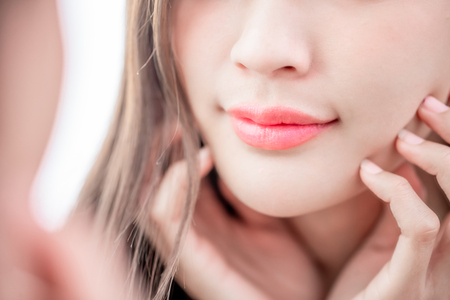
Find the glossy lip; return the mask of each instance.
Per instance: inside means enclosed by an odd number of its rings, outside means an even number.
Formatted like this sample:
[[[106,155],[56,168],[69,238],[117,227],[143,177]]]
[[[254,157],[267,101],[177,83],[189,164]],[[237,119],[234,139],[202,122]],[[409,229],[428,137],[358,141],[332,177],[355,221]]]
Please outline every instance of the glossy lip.
[[[280,106],[263,107],[263,108],[251,105],[242,105],[231,108],[228,112],[231,116],[232,127],[239,138],[248,145],[259,148],[269,150],[285,150],[293,148],[305,143],[313,138],[332,125],[336,120],[327,121],[318,119],[300,111],[291,108]]]

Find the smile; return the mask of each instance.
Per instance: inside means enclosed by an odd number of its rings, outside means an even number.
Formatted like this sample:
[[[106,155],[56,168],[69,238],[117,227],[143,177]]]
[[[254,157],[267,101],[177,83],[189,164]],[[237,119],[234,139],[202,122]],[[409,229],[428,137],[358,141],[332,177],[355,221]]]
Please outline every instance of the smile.
[[[229,110],[232,126],[238,137],[245,143],[251,146],[267,150],[285,150],[297,147],[307,142],[315,137],[328,128],[337,120],[328,121],[320,120],[311,116],[291,108],[276,106],[261,108],[246,105],[235,107]]]

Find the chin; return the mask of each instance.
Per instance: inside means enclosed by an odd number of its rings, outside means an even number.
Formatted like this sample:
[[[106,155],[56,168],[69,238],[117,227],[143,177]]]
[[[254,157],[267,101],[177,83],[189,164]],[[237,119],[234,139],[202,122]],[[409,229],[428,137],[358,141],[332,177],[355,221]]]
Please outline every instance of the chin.
[[[258,163],[259,168],[252,167],[250,163],[240,163],[238,159],[234,161],[229,161],[225,164],[220,164],[220,158],[216,164],[216,168],[221,179],[233,195],[250,208],[263,214],[275,217],[293,217],[303,215],[331,207],[357,195],[366,189],[359,179],[358,172],[358,167],[345,170],[340,170],[324,172],[320,166],[312,166],[297,160],[297,164],[285,164],[269,159],[266,164]]]

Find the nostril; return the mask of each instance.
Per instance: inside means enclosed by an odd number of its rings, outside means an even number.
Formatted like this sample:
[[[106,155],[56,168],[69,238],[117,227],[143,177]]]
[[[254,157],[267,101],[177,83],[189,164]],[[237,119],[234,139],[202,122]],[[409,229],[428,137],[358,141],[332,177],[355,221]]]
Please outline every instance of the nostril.
[[[238,63],[236,64],[239,69],[246,69],[246,68],[242,63]]]
[[[285,66],[284,69],[288,71],[295,71],[295,68],[292,66]]]

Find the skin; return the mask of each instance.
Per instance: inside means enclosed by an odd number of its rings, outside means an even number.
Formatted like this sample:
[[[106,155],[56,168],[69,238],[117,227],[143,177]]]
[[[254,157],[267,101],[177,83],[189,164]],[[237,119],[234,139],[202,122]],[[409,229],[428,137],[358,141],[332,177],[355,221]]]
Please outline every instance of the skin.
[[[173,2],[173,49],[180,76],[203,137],[212,155],[200,159],[205,175],[213,162],[220,176],[222,193],[238,213],[238,220],[225,214],[213,195],[202,192],[194,217],[195,225],[190,231],[181,258],[178,279],[192,296],[199,299],[237,299],[445,299],[450,293],[446,287],[449,259],[448,220],[444,221],[441,230],[438,217],[423,202],[428,187],[424,187],[409,162],[436,176],[441,187],[448,194],[450,190],[448,157],[450,149],[428,141],[415,146],[396,137],[404,127],[424,138],[433,130],[449,142],[449,111],[434,112],[425,104],[446,102],[450,86],[450,25],[448,1],[270,1],[180,1]],[[284,151],[263,150],[246,145],[235,135],[226,111],[235,104],[281,105],[295,108],[322,119],[339,119],[335,125],[304,145]],[[165,228],[168,242],[173,239],[177,221],[170,213],[170,205],[180,206],[184,188],[174,191],[162,185],[160,199],[168,199],[151,216]],[[169,172],[166,181],[183,180],[185,164],[179,163]],[[272,248],[263,241],[285,246]],[[368,158],[378,164],[382,169],[367,162]]]
[[[88,221],[76,216],[60,233],[50,233],[42,230],[33,219],[29,206],[29,192],[47,143],[58,102],[62,72],[63,54],[57,12],[56,1],[48,0],[22,1],[0,1],[0,106],[0,299],[40,300],[49,299],[74,300],[83,299],[116,299],[123,298],[121,294],[121,282],[125,282],[119,259],[113,264],[105,259],[112,254],[99,243],[100,237],[93,233],[92,226]],[[112,264],[117,270],[111,273],[103,272]]]
[[[386,102],[371,106],[372,114],[363,122],[355,123],[359,118],[359,102],[354,98],[345,104],[319,99],[315,103],[304,104],[311,110],[324,107],[339,116],[339,126],[328,133],[328,139],[337,143],[349,136],[376,132],[381,135],[379,142],[386,138],[386,148],[373,153],[367,150],[373,143],[362,138],[358,139],[358,145],[364,145],[351,159],[357,159],[360,150],[365,150],[388,171],[383,170],[366,162],[359,170],[359,162],[355,163],[356,181],[353,195],[337,201],[339,189],[333,193],[332,200],[321,198],[313,203],[290,203],[289,199],[281,201],[297,211],[289,211],[282,205],[275,207],[262,198],[259,204],[242,198],[238,188],[249,189],[253,186],[231,185],[232,178],[226,178],[226,166],[220,167],[220,153],[231,150],[214,144],[214,134],[209,132],[217,129],[201,121],[209,119],[198,112],[215,106],[215,110],[206,111],[206,115],[216,113],[217,122],[226,117],[217,103],[207,106],[208,102],[195,104],[190,97],[201,128],[212,151],[205,149],[198,155],[202,177],[216,164],[222,179],[219,183],[225,198],[237,210],[238,218],[231,218],[217,200],[208,183],[204,181],[195,214],[195,225],[188,233],[185,246],[180,256],[180,271],[177,275],[177,279],[184,282],[188,293],[199,299],[324,299],[442,299],[449,295],[447,283],[450,260],[449,218],[440,226],[438,218],[417,195],[423,195],[423,187],[409,164],[404,164],[397,151],[405,158],[436,177],[443,190],[450,195],[449,173],[450,167],[448,147],[419,139],[410,133],[402,134],[399,140],[394,132],[388,140],[388,133],[377,127],[369,129],[365,126],[370,117],[375,118],[384,107],[384,117],[376,119],[391,122],[389,129],[396,124],[401,128],[405,126],[422,135],[426,133],[418,124],[418,119],[411,121],[417,111],[420,119],[449,142],[450,138],[450,111],[445,107],[438,111],[429,110],[439,102],[431,98],[423,104],[418,100],[410,100],[409,105],[415,104],[414,109],[406,106],[405,101],[423,89],[424,94],[434,94],[443,101],[445,90],[445,66],[441,46],[446,46],[444,35],[437,35],[435,29],[444,30],[437,25],[445,25],[443,12],[446,7],[443,2],[426,3],[418,2],[407,6],[422,26],[413,32],[435,34],[434,48],[431,44],[432,37],[427,35],[430,43],[416,48],[411,35],[409,43],[397,37],[404,37],[401,33],[393,40],[397,46],[394,50],[405,64],[383,66],[396,70],[401,79],[390,73],[389,80],[383,77],[374,82],[361,75],[361,84],[367,88],[369,83],[385,85],[387,94],[400,96],[388,99],[379,94],[379,99]],[[57,101],[61,65],[55,3],[51,1],[39,1],[33,9],[25,4],[14,4],[6,14],[2,6],[1,29],[12,28],[19,31],[6,34],[2,31],[1,40],[8,46],[17,45],[14,49],[27,50],[33,48],[38,58],[25,61],[31,57],[3,46],[0,56],[3,66],[1,76],[1,103],[2,107],[1,130],[2,151],[0,239],[3,246],[0,253],[0,273],[9,275],[1,280],[0,298],[17,299],[114,299],[120,296],[120,286],[104,272],[97,277],[95,271],[104,270],[105,265],[101,258],[110,255],[93,251],[98,237],[87,233],[86,223],[82,221],[70,224],[61,235],[43,232],[32,220],[26,206],[27,192],[43,151],[50,127],[48,117],[53,116]],[[160,224],[165,238],[170,242],[176,234],[180,214],[170,208],[181,208],[185,192],[186,164],[182,161],[171,167],[161,186],[151,218]],[[329,65],[326,59],[313,60],[321,63],[311,64],[293,63],[296,72],[286,73],[286,69],[275,69],[281,72],[266,72],[290,55],[283,54],[268,68],[246,63],[246,67],[250,72],[238,65],[241,70],[251,74],[255,87],[249,89],[256,93],[273,96],[286,90],[258,82],[262,78],[268,82],[275,80],[291,83],[285,92],[294,90],[294,81],[303,82],[314,69],[317,75]],[[278,167],[291,167],[290,163],[303,160],[313,153],[306,146],[304,152],[268,153],[252,150],[236,141],[237,145],[236,159],[241,159],[251,154],[256,160],[242,161],[246,163],[263,163],[266,154],[277,163]],[[353,248],[358,246],[358,250],[344,249],[330,261],[325,260],[328,254],[315,251],[324,248],[323,241],[335,246],[341,241],[352,239]],[[287,3],[266,1],[250,7],[246,16],[253,16],[258,12],[279,12],[273,9]],[[323,73],[336,80],[341,76],[356,76],[354,69],[350,67],[353,59],[339,60],[349,65]],[[49,38],[47,43],[55,52],[39,49],[41,43],[33,44],[35,35]],[[339,230],[346,233],[332,238],[336,233],[330,230],[323,230],[324,219],[330,220],[325,227],[340,225]],[[239,45],[232,56],[238,61],[239,55],[252,47]],[[40,115],[29,114],[23,107],[33,107],[37,104],[42,110]],[[227,4],[227,2],[208,3],[191,1],[190,5],[203,3],[205,8]],[[400,3],[375,2],[378,8],[385,8],[387,13],[390,7]],[[370,4],[356,5],[346,3],[339,9],[364,8]],[[367,62],[360,70],[381,68],[378,64]],[[414,26],[406,26],[402,20],[401,24],[383,24],[391,29],[404,24],[410,31]],[[346,87],[335,83],[338,88],[336,92],[354,88],[351,84]],[[320,147],[321,139],[317,138],[309,147]],[[11,134],[10,129],[16,126],[21,134]],[[367,51],[367,45],[358,43],[360,51]],[[330,76],[348,69],[352,74],[343,73],[336,77]],[[366,192],[359,178],[375,195]],[[367,36],[349,37],[354,42]],[[320,50],[316,54],[331,52],[317,46]],[[421,57],[426,57],[427,63],[419,64]],[[374,200],[379,198],[387,203],[382,205]],[[271,216],[291,216],[290,220]],[[432,61],[440,59],[439,69]],[[193,81],[202,82],[202,78],[191,77]],[[314,233],[325,233],[314,240]],[[345,266],[338,265],[344,256]],[[433,19],[417,18],[434,15]],[[30,143],[29,147],[22,147],[23,142]],[[350,160],[345,168],[353,168]],[[413,68],[408,62],[413,59],[415,63]],[[380,34],[377,38],[385,38],[386,33]],[[424,67],[421,74],[415,68]],[[244,85],[238,94],[246,92]],[[269,87],[269,93],[264,93],[264,87]],[[254,179],[263,180],[268,177],[261,176]],[[289,188],[289,182],[279,188]],[[371,95],[364,106],[366,111]],[[418,52],[429,50],[428,55]],[[193,13],[206,10],[185,11]],[[380,14],[386,19],[390,14]],[[326,12],[326,4],[323,10],[311,10]],[[313,183],[315,177],[311,176],[309,180]],[[399,85],[396,93],[394,83]],[[15,228],[12,233],[6,228]],[[353,118],[348,117],[353,110]],[[116,282],[124,282],[123,277]],[[395,174],[388,172],[395,169]],[[319,268],[320,255],[322,264]],[[404,109],[410,113],[409,118]],[[339,51],[332,54],[338,56]],[[295,74],[299,70],[304,73]],[[333,134],[341,136],[333,138]],[[328,268],[330,272],[322,272]],[[314,95],[312,87],[310,93]]]
[[[28,197],[30,187],[49,137],[58,101],[62,71],[62,46],[54,1],[34,1],[30,3],[23,1],[1,1],[0,37],[2,44],[0,51],[0,63],[3,67],[0,73],[0,178],[1,185],[0,195],[5,201],[18,202],[24,202]]]
[[[321,1],[266,1],[175,1],[173,9],[173,39],[175,55],[188,97],[204,138],[211,148],[219,174],[226,184],[243,203],[264,214],[280,217],[293,217],[327,208],[359,195],[365,188],[358,176],[359,163],[365,158],[370,158],[389,170],[395,170],[404,161],[394,149],[393,142],[398,132],[405,127],[424,136],[429,132],[415,117],[418,106],[428,94],[444,100],[450,89],[450,62],[447,58],[450,50],[450,22],[446,13],[450,7],[448,1]],[[308,143],[286,151],[269,151],[248,146],[238,138],[232,129],[227,111],[235,104],[257,103],[264,106],[277,105],[292,107],[325,120],[340,119],[337,124]]]

